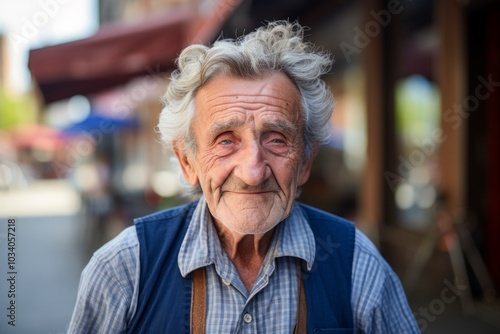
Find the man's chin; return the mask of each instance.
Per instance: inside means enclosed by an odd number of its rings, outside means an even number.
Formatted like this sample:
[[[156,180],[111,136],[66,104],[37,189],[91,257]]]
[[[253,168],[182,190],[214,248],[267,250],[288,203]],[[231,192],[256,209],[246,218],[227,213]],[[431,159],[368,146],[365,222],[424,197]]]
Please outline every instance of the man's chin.
[[[251,235],[264,234],[271,230],[281,221],[282,221],[285,213],[281,210],[274,210],[271,205],[268,209],[265,205],[266,203],[262,203],[261,206],[255,207],[255,206],[239,208],[231,208],[231,212],[239,214],[225,214],[223,213],[219,215],[219,221],[231,231],[243,235]]]

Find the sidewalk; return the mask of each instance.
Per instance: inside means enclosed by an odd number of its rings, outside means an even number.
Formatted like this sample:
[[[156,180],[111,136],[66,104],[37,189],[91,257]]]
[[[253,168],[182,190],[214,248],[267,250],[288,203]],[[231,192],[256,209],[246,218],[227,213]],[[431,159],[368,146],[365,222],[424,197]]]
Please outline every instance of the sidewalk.
[[[0,273],[0,307],[2,311],[0,319],[0,333],[11,334],[65,333],[70,320],[75,301],[80,274],[86,261],[82,255],[85,222],[80,211],[78,194],[72,191],[70,187],[60,182],[39,183],[34,188],[26,188],[11,192],[2,191],[0,195]],[[13,281],[14,285],[6,286],[7,281],[6,276],[10,269],[7,265],[7,219],[15,219],[15,273]],[[7,308],[13,300],[15,304],[15,327],[8,325]],[[16,296],[9,297],[7,292],[12,287]]]

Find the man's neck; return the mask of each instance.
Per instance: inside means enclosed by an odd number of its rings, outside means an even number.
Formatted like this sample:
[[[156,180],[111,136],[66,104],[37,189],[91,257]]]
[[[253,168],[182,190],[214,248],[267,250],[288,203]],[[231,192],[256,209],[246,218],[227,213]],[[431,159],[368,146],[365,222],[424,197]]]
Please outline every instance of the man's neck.
[[[230,230],[219,222],[215,221],[214,222],[219,239],[224,250],[230,258],[247,290],[251,291],[266,255],[273,236],[274,229],[263,234],[247,235],[238,234]]]

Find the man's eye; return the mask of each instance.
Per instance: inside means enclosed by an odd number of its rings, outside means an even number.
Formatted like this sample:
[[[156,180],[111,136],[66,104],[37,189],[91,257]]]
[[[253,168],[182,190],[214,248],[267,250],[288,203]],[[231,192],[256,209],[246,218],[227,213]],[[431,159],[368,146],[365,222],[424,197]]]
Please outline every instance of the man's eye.
[[[223,140],[219,143],[222,145],[228,145],[232,144],[232,141],[228,139],[224,139],[226,140]]]
[[[284,140],[276,138],[275,138],[271,140],[271,143],[276,144],[283,144],[284,142]]]
[[[286,140],[283,136],[279,135],[273,135],[275,136],[270,136],[268,140],[270,141],[267,141],[271,144],[286,144]]]

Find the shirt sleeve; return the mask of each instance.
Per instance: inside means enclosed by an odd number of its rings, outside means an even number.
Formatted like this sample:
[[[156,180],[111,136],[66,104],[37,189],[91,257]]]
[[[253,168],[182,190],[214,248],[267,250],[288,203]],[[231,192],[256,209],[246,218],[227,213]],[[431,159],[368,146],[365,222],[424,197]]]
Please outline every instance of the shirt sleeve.
[[[125,229],[121,234],[97,251],[82,272],[78,292],[76,304],[70,324],[68,333],[123,333],[126,329],[129,321],[132,317],[135,310],[135,303],[133,302],[137,294],[138,268],[138,243],[134,228]]]
[[[421,333],[409,306],[403,289],[400,280],[369,239],[359,231],[356,231],[356,239],[353,264],[352,299],[354,321],[358,333]]]

